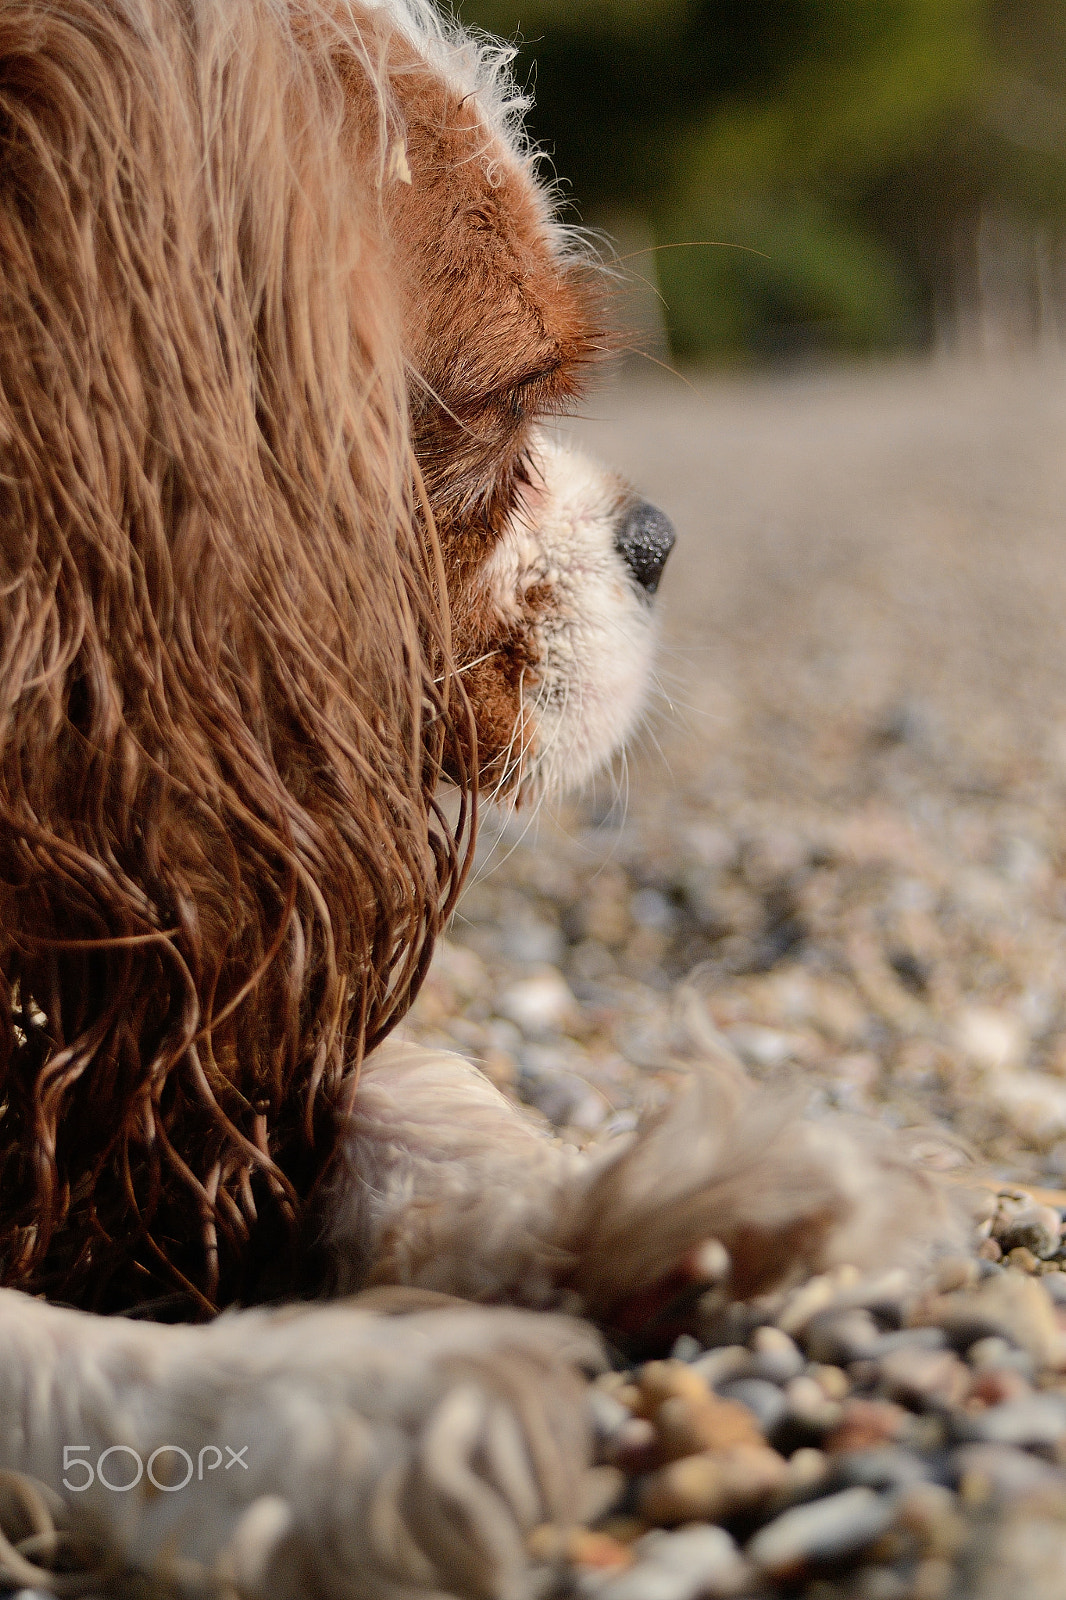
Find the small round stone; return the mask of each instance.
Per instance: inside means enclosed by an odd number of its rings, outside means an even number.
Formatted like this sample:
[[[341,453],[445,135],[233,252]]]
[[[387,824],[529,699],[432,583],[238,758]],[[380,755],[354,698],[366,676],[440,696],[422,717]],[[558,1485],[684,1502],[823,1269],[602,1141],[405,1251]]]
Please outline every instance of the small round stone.
[[[644,1484],[640,1502],[640,1512],[649,1522],[666,1525],[699,1521],[720,1521],[762,1502],[786,1479],[788,1469],[784,1458],[763,1443],[759,1445],[738,1445],[730,1449],[704,1453],[674,1461],[650,1476]]]
[[[546,1524],[533,1529],[526,1540],[526,1547],[531,1558],[538,1563],[551,1564],[567,1563],[601,1571],[628,1567],[633,1559],[631,1549],[607,1535],[584,1528]]]
[[[652,1412],[668,1399],[681,1398],[699,1402],[710,1398],[707,1382],[697,1368],[687,1362],[676,1360],[646,1362],[637,1375],[637,1384],[647,1409]]]
[[[632,1550],[634,1561],[629,1569],[588,1590],[600,1600],[696,1600],[697,1595],[703,1600],[746,1592],[750,1566],[740,1553],[733,1538],[722,1528],[700,1522],[675,1531],[654,1530],[637,1541]]]
[[[852,1385],[848,1374],[839,1366],[814,1363],[809,1368],[807,1372],[830,1401],[842,1401],[850,1392]]]
[[[731,1447],[738,1444],[765,1444],[761,1429],[751,1409],[737,1400],[720,1399],[705,1392],[702,1398],[694,1399],[684,1396],[674,1396],[664,1401],[655,1412],[654,1423],[660,1448],[664,1456],[672,1459]]]
[[[1000,1336],[991,1336],[975,1342],[966,1353],[966,1358],[970,1366],[979,1371],[990,1369],[1012,1370],[1027,1378],[1033,1376],[1034,1364],[1030,1355]]]
[[[825,1450],[832,1453],[867,1449],[896,1441],[908,1426],[909,1414],[904,1408],[890,1401],[854,1397],[844,1402],[840,1424],[824,1441]]]
[[[692,1369],[699,1374],[707,1386],[714,1388],[737,1377],[750,1375],[752,1370],[752,1352],[742,1345],[726,1345],[710,1351],[696,1359],[692,1364]]]
[[[844,1416],[843,1404],[828,1399],[820,1385],[812,1378],[804,1374],[790,1381],[784,1391],[788,1409],[785,1416],[774,1429],[774,1442],[783,1448],[789,1449],[821,1442],[826,1435],[840,1426]]]
[[[722,1396],[739,1402],[751,1411],[763,1433],[770,1433],[788,1410],[788,1401],[778,1386],[764,1378],[741,1378],[721,1387]]]
[[[970,1386],[970,1372],[951,1350],[929,1350],[901,1348],[883,1357],[879,1363],[880,1387],[887,1398],[917,1409],[932,1405],[953,1406],[961,1401]]]
[[[791,1337],[780,1329],[772,1326],[764,1326],[755,1330],[750,1340],[751,1356],[751,1376],[768,1380],[781,1385],[801,1373],[804,1367],[804,1357]]]
[[[1017,1447],[995,1444],[967,1444],[954,1451],[951,1460],[960,1496],[966,1504],[977,1507],[992,1502],[1009,1505],[1047,1496],[1061,1497],[1063,1491],[1063,1473],[1043,1460]]]
[[[895,1525],[914,1536],[922,1557],[949,1558],[954,1556],[965,1539],[965,1528],[959,1513],[955,1495],[940,1483],[917,1480],[901,1488],[895,1507]]]
[[[774,1577],[785,1578],[799,1574],[810,1565],[855,1554],[878,1538],[891,1524],[893,1513],[892,1503],[869,1488],[857,1487],[792,1508],[761,1529],[747,1544],[746,1553],[759,1569]]]
[[[966,1399],[969,1409],[977,1409],[1019,1399],[1032,1392],[1032,1387],[1024,1374],[1008,1366],[995,1366],[978,1370],[973,1374]]]
[[[1062,1337],[1055,1317],[1053,1305],[1043,1286],[1043,1280],[1008,1269],[983,1280],[974,1289],[940,1297],[926,1307],[923,1320],[941,1327],[955,1347],[965,1349],[981,1339],[992,1336],[1004,1338],[1027,1351],[1038,1364],[1056,1364],[1062,1356]]]
[[[954,1437],[960,1441],[984,1442],[1033,1448],[1057,1445],[1066,1438],[1066,1397],[1052,1393],[1037,1393],[975,1412],[958,1413],[950,1420]]]
[[[1024,1248],[1040,1259],[1050,1258],[1059,1248],[1062,1236],[1062,1222],[1059,1213],[1050,1206],[1038,1203],[1025,1197],[1015,1199],[1005,1196],[1000,1199],[999,1209],[993,1221],[992,1234],[1006,1253],[1011,1254],[1015,1249]]]
[[[804,1341],[809,1359],[816,1362],[843,1366],[867,1355],[879,1340],[879,1331],[873,1317],[865,1310],[853,1309],[848,1311],[822,1313],[812,1318],[807,1328]]]
[[[922,1458],[911,1451],[895,1446],[887,1445],[864,1450],[845,1452],[834,1462],[833,1473],[834,1481],[844,1487],[865,1487],[877,1490],[899,1489],[928,1478],[929,1470]]]
[[[900,1350],[940,1350],[947,1346],[947,1338],[942,1329],[932,1326],[905,1328],[884,1334],[877,1340],[876,1344],[868,1353],[869,1358],[876,1360]]]

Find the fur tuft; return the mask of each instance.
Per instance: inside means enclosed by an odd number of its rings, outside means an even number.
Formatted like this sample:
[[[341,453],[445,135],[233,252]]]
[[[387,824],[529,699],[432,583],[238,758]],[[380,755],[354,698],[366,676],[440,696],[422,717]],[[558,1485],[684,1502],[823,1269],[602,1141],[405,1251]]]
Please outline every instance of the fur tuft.
[[[294,9],[259,0],[198,0],[193,10],[158,0],[12,0],[0,18],[0,641],[0,1091],[6,1106],[0,1155],[4,1279],[61,1296],[105,1305],[178,1288],[205,1308],[249,1288],[237,1270],[254,1225],[273,1254],[330,1150],[333,1112],[359,1063],[410,1001],[462,874],[462,841],[443,826],[433,797],[447,727],[448,629],[412,501],[404,364],[380,243],[380,197],[353,161],[352,78],[369,50],[358,14],[304,0]]]

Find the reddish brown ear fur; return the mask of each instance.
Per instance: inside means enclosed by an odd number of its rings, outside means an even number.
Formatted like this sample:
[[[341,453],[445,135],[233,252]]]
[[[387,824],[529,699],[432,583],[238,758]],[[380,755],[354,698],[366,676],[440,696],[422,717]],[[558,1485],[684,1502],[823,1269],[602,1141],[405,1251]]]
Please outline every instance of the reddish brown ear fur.
[[[84,1303],[121,1306],[179,1288],[204,1310],[248,1291],[257,1269],[251,1231],[274,1253],[331,1151],[331,1118],[362,1058],[410,1001],[461,873],[461,844],[440,822],[432,799],[446,727],[447,623],[433,608],[427,549],[412,512],[403,364],[382,262],[373,151],[353,163],[350,97],[360,39],[310,0],[300,8],[298,41],[276,6],[220,0],[9,0],[0,16],[0,761],[0,1244],[4,1281]]]

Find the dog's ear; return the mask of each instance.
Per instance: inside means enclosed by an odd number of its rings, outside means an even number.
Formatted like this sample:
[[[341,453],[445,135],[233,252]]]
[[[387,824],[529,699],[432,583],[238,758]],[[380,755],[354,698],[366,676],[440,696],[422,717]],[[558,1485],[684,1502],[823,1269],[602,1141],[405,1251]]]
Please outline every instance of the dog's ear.
[[[361,1057],[401,1013],[424,971],[442,910],[460,878],[460,849],[432,801],[449,714],[440,686],[451,670],[444,604],[413,481],[403,365],[370,162],[351,160],[350,83],[334,70],[338,17],[295,38],[277,7],[12,0],[0,18],[0,876],[1,1255],[11,1280],[74,1297],[90,1260],[96,1284],[116,1270],[148,1285],[156,1270],[208,1303],[229,1294],[253,1221],[272,1209],[290,1221],[330,1150],[325,1123]]]

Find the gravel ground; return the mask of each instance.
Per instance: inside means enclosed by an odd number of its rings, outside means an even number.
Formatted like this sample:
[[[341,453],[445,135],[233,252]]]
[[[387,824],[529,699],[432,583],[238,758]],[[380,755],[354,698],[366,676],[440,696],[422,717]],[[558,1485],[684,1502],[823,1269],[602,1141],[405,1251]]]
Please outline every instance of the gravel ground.
[[[488,819],[473,881],[410,1026],[415,1033],[462,1049],[576,1139],[625,1122],[654,1093],[679,982],[697,986],[716,1025],[755,1076],[899,1124],[933,1124],[961,1136],[1003,1177],[1059,1186],[1066,1178],[1066,564],[1061,555],[1066,487],[1066,365],[983,368],[947,364],[762,381],[631,386],[606,396],[579,435],[674,516],[681,536],[662,583],[662,687],[628,769],[556,812]]]
[[[945,1261],[936,1284],[819,1279],[792,1296],[730,1308],[712,1290],[673,1361],[614,1373],[603,1383],[603,1465],[580,1528],[539,1530],[533,1552],[582,1600],[688,1600],[719,1595],[800,1595],[819,1600],[1064,1600],[1066,1582],[1066,1035],[1066,564],[1060,557],[1066,489],[1066,365],[978,367],[950,363],[771,380],[630,385],[606,397],[578,434],[674,516],[681,535],[662,587],[663,690],[627,771],[551,815],[498,817],[485,828],[477,872],[409,1026],[418,1037],[460,1048],[567,1140],[581,1144],[630,1125],[670,1087],[680,985],[696,989],[724,1047],[768,1085],[802,1092],[813,1115],[838,1107],[956,1139],[997,1187],[977,1262]]]

